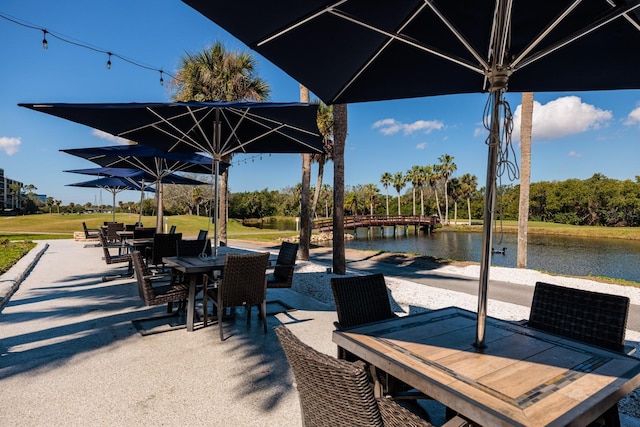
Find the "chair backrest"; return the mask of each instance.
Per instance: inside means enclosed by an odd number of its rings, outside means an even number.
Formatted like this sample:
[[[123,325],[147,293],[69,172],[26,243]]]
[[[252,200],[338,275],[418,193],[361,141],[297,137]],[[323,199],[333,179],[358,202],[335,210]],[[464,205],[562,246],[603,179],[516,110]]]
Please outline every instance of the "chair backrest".
[[[172,225],[170,228],[169,233],[171,234],[175,233],[177,227],[176,225]]]
[[[287,328],[281,325],[276,328],[276,332],[293,372],[300,400],[303,421],[302,425],[306,427],[343,425],[348,426],[382,426],[383,422],[379,407],[363,366],[340,360],[319,352],[303,343]]]
[[[154,236],[157,230],[153,227],[136,227],[133,231],[133,238],[135,239],[146,238],[150,238]]]
[[[208,232],[207,230],[200,230],[197,237],[197,240],[205,240],[207,238]]]
[[[331,279],[331,285],[339,323],[341,327],[349,327],[371,322],[388,319],[396,316],[391,309],[389,298],[385,281],[383,274],[378,274],[344,277]]]
[[[105,234],[101,233],[99,235],[100,242],[102,246],[104,254],[104,257],[106,264],[111,264],[113,263],[113,259],[111,254],[109,250],[109,245]]]
[[[154,236],[151,264],[157,265],[162,263],[162,258],[167,257],[176,256],[177,241],[182,240],[182,233],[156,233]]]
[[[274,269],[274,274],[275,278],[281,281],[289,281],[292,279],[299,246],[299,243],[282,242]]]
[[[137,227],[136,226],[135,224],[125,224],[124,229],[126,231],[135,231],[133,230]]]
[[[212,254],[212,250],[210,238],[204,241],[200,240],[188,240],[184,239],[176,242],[176,256],[197,256],[204,252],[206,254],[210,256]]]
[[[266,298],[266,272],[269,256],[269,252],[264,253],[246,254],[227,254],[226,258],[221,282],[219,286],[219,291],[224,307],[230,307],[241,306],[245,304],[250,305],[254,305],[262,303]]]
[[[155,294],[150,277],[150,273],[139,250],[131,253],[134,271],[138,287],[139,296],[148,306],[154,300]]]
[[[630,300],[626,297],[571,288],[541,282],[537,282],[535,286],[530,315],[527,325],[531,327],[599,346],[618,351],[623,350]]]
[[[124,223],[108,223],[107,226],[107,236],[106,236],[108,241],[115,241],[120,240],[120,236],[117,233],[117,231],[123,231],[124,229]]]
[[[96,235],[94,235],[90,234],[89,230],[85,222],[82,222],[84,232],[85,236],[87,239],[96,237]]]

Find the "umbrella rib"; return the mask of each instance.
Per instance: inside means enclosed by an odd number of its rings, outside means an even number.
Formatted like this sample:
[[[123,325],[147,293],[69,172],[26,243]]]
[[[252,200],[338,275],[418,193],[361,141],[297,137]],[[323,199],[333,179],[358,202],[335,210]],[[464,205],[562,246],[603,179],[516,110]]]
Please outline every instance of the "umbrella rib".
[[[481,56],[471,45],[467,40],[457,29],[441,12],[436,6],[433,2],[433,0],[425,0],[425,3],[430,7],[433,12],[449,29],[453,34],[463,45],[476,59],[483,68],[488,68],[488,63]]]
[[[334,4],[329,6],[324,7],[323,9],[306,17],[303,19],[291,25],[256,43],[256,46],[259,47],[272,41],[300,26],[301,26],[308,22],[313,20],[318,17],[329,12],[333,9],[347,2],[349,0],[340,0]]]
[[[190,107],[188,108],[186,113],[181,113],[170,118],[165,118],[148,106],[147,110],[160,119],[158,122],[148,125],[151,127],[177,140],[177,142],[184,142],[196,149],[201,149],[202,147],[186,133],[182,131],[173,124],[171,120],[181,117],[185,115],[189,115],[197,122]],[[168,131],[158,126],[161,123],[166,124],[176,131],[178,135],[175,135]],[[201,151],[207,151],[206,149]],[[144,126],[143,128],[148,126]]]
[[[358,25],[383,35],[401,43],[417,48],[417,49],[467,68],[480,74],[484,74],[484,71],[477,66],[461,58],[458,58],[438,51],[428,46],[401,34],[393,33],[358,20],[340,11],[334,9],[330,11],[334,15]]]
[[[572,4],[559,16],[524,50],[516,59],[512,61],[512,67],[517,67],[518,63],[524,58],[553,30],[583,1],[581,0],[574,0],[576,1]]]
[[[532,63],[581,38],[623,16],[629,16],[626,14],[640,7],[640,0],[636,0],[622,7],[615,9],[581,30],[576,32],[546,49],[539,52],[528,59],[522,61],[522,64],[517,68],[523,68]]]

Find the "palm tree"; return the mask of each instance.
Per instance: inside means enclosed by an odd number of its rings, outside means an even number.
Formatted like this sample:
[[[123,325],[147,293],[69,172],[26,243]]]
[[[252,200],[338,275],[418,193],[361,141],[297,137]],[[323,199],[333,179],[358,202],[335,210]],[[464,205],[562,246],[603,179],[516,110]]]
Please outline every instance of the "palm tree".
[[[347,123],[348,117],[346,104],[333,104],[334,130],[334,146],[333,153],[334,175],[334,204],[333,227],[333,269],[335,274],[343,275],[346,274],[346,262],[344,232],[344,149],[346,144],[347,132]]]
[[[203,200],[203,195],[202,188],[198,186],[194,186],[191,193],[191,197],[192,201],[196,208],[196,216],[200,216],[199,207]]]
[[[412,166],[412,168],[407,171],[405,176],[406,180],[412,184],[412,195],[413,199],[412,210],[412,215],[415,216],[416,214],[416,189],[418,188],[420,181],[420,166]]]
[[[420,190],[421,217],[424,217],[424,187],[427,182],[427,168],[424,166],[418,166],[417,175],[417,183]]]
[[[169,85],[175,90],[171,98],[175,101],[266,101],[270,95],[270,87],[267,82],[259,77],[257,71],[257,61],[250,52],[228,51],[222,42],[218,41],[211,46],[195,54],[187,53],[181,60],[179,69]],[[219,240],[226,245],[227,239],[227,209],[219,209]],[[219,206],[227,206],[228,169],[223,172],[220,181],[220,195]],[[231,154],[221,160],[231,163]]]
[[[309,256],[311,232],[311,228],[310,194],[311,155],[305,152],[302,156],[302,167],[300,215],[300,223],[299,250],[298,255],[300,260],[309,260]],[[300,102],[309,102],[309,90],[300,83]]]
[[[457,225],[457,203],[460,198],[463,197],[464,193],[463,184],[461,180],[457,178],[453,178],[450,180],[450,184],[448,188],[449,195],[454,203],[454,224]]]
[[[438,197],[437,187],[440,179],[440,176],[435,165],[430,165],[425,167],[425,171],[426,179],[430,187],[432,188],[435,198],[438,215],[442,222],[442,215]]]
[[[407,182],[405,176],[401,173],[403,172],[398,172],[394,174],[393,179],[393,185],[398,194],[397,196],[397,200],[398,216],[402,215],[401,214],[400,196],[401,190],[405,187],[406,183]]]
[[[522,98],[521,121],[521,165],[520,188],[518,231],[517,260],[517,268],[526,268],[527,264],[527,233],[530,191],[530,175],[531,153],[532,120],[533,110],[533,92],[522,92]]]
[[[312,218],[316,216],[317,205],[322,187],[324,168],[325,163],[333,158],[331,155],[333,148],[333,107],[318,101],[318,128],[323,139],[323,143],[326,154],[311,154],[311,163],[318,163],[318,169],[317,180],[312,204],[311,213]]]
[[[374,183],[370,183],[364,185],[362,189],[364,194],[364,196],[368,203],[369,204],[370,214],[372,217],[374,214],[374,208],[376,199],[379,193],[378,187]]]
[[[392,175],[388,172],[384,172],[381,177],[380,181],[385,189],[386,193],[386,215],[388,218],[389,214],[389,198],[388,189],[391,184],[392,184],[393,180],[393,179]]]
[[[449,219],[448,192],[448,185],[449,179],[453,173],[457,169],[457,165],[453,161],[453,156],[446,154],[444,154],[437,159],[441,162],[438,166],[438,170],[441,176],[444,181],[444,191],[443,191],[445,198],[445,220],[448,225],[449,223]]]
[[[465,197],[467,201],[468,213],[468,225],[471,226],[471,217],[470,196],[477,190],[477,177],[466,172],[460,179],[463,185],[463,197]]]

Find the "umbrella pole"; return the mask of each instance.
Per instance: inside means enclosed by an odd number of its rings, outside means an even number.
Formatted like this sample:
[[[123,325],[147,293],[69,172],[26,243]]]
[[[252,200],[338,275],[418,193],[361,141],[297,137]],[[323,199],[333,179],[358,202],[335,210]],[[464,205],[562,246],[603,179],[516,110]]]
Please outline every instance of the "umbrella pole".
[[[214,178],[214,241],[213,254],[216,258],[218,254],[218,247],[219,241],[218,230],[219,210],[218,212],[219,196],[219,185],[218,181],[219,173],[219,160],[214,160],[215,177]]]
[[[113,221],[115,224],[116,220],[115,208],[116,198],[116,191],[114,191],[113,194],[113,202],[112,207],[113,205],[112,214]]]
[[[156,233],[162,233],[163,231],[162,226],[163,228],[163,184],[159,180],[156,186],[157,208],[157,212]]]
[[[502,92],[501,90],[496,90],[491,93],[493,100],[493,106],[491,118],[490,137],[488,157],[483,224],[483,231],[479,282],[478,299],[476,340],[474,346],[479,349],[486,349],[485,338],[486,313],[487,299],[487,291],[489,279],[489,271],[491,262],[492,228],[494,213],[498,156],[500,145],[500,122],[499,109]]]
[[[142,224],[142,209],[143,205],[145,188],[145,183],[143,178],[141,185],[141,195],[140,204],[139,215],[139,219],[138,223],[141,224]]]

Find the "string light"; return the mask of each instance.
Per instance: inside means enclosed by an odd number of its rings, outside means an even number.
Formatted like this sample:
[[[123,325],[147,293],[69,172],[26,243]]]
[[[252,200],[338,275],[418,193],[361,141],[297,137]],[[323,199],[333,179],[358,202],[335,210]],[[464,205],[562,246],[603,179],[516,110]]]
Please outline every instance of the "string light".
[[[48,49],[48,44],[47,35],[55,38],[59,41],[96,52],[108,55],[107,69],[111,69],[111,58],[112,56],[120,59],[132,65],[145,69],[160,72],[160,85],[163,86],[164,84],[163,74],[175,79],[175,76],[162,70],[142,63],[136,60],[128,58],[113,52],[97,48],[81,42],[75,41],[43,28],[22,22],[16,18],[11,17],[4,14],[0,13],[0,18],[4,19],[8,21],[26,28],[34,29],[43,33],[42,47],[46,50]]]

